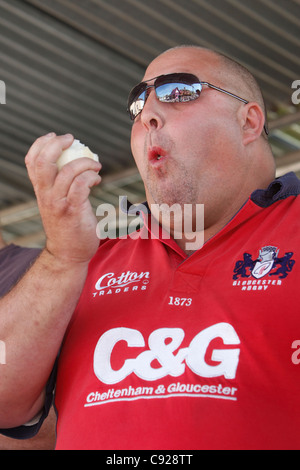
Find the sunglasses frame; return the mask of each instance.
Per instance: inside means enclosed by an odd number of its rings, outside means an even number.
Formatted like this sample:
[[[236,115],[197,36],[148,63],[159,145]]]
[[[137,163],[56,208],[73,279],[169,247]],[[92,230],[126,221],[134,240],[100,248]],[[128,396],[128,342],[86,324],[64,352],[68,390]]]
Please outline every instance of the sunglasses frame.
[[[129,114],[132,121],[141,113],[143,108],[133,117],[133,116],[130,110],[130,106],[134,101],[138,92],[140,93],[146,92],[144,103],[144,106],[150,93],[147,94],[147,90],[151,88],[157,89],[159,87],[156,85],[158,79],[162,79],[165,77],[178,76],[182,75],[190,78],[192,83],[200,85],[201,87],[200,93],[198,97],[200,97],[203,85],[207,86],[218,91],[228,95],[248,105],[249,101],[241,97],[226,90],[216,86],[208,82],[204,82],[200,80],[197,76],[189,73],[176,73],[161,75],[152,78],[141,82],[133,88],[130,92],[128,99],[127,111]],[[267,136],[269,132],[265,123],[264,126],[264,130]],[[154,80],[154,84],[148,86],[147,82],[151,81]],[[157,99],[162,102],[159,98],[156,93]],[[130,101],[131,96],[135,97]],[[171,81],[168,83],[177,83]],[[166,85],[168,82],[166,80]]]

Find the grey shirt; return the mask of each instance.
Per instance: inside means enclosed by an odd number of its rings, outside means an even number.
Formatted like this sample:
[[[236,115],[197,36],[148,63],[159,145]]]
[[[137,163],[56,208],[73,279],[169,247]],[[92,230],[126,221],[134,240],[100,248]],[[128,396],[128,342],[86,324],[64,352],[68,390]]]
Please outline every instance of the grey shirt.
[[[29,248],[17,246],[13,244],[11,244],[1,249],[0,250],[0,297],[2,296],[10,290],[22,276],[37,257],[41,250],[34,248]]]

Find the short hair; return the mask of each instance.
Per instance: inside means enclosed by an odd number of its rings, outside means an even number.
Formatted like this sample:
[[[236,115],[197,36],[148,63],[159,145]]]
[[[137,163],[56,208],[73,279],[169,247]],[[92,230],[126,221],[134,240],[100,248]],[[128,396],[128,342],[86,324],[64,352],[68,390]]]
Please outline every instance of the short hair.
[[[230,74],[239,79],[240,83],[243,83],[247,89],[250,94],[244,98],[250,101],[255,101],[259,104],[263,111],[265,116],[265,121],[267,121],[267,117],[266,106],[262,91],[256,79],[252,73],[244,66],[235,60],[229,57],[224,54],[217,52],[213,52],[218,56],[225,67],[226,71]]]

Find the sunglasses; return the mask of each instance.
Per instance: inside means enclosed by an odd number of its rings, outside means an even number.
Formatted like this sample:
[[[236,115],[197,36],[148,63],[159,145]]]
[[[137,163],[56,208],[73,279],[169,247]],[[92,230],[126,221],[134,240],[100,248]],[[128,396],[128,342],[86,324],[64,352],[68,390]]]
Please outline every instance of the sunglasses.
[[[149,95],[150,91],[149,89],[154,88],[157,97],[160,102],[169,103],[190,102],[199,98],[204,85],[226,94],[246,104],[250,102],[230,92],[206,82],[200,81],[198,77],[192,74],[186,73],[171,73],[173,74],[162,75],[140,83],[133,88],[129,94],[127,110],[130,116],[131,120],[133,120],[141,113]],[[155,80],[153,85],[149,85],[146,83],[152,80]],[[268,136],[268,130],[265,124],[264,127],[264,131]]]

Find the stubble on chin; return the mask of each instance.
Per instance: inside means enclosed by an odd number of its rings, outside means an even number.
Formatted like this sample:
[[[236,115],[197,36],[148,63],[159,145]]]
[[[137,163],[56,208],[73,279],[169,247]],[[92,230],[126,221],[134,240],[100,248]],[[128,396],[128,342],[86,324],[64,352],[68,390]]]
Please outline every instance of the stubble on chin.
[[[161,205],[162,204],[166,204],[171,207],[174,204],[178,204],[182,206],[185,204],[195,204],[198,202],[196,197],[197,191],[197,183],[194,179],[194,176],[189,174],[184,168],[177,168],[176,174],[171,175],[170,173],[166,174],[161,173],[154,176],[149,172],[144,182],[145,184],[148,202]]]

